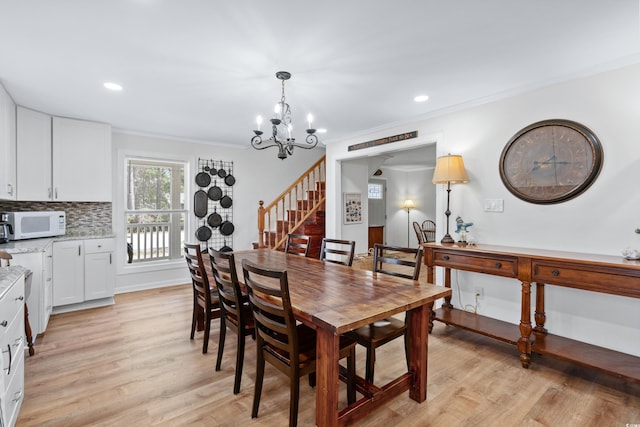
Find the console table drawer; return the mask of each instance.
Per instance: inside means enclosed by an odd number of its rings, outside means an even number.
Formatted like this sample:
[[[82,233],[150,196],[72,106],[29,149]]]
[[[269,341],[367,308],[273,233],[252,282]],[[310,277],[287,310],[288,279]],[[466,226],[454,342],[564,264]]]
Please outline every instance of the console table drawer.
[[[473,254],[462,254],[453,252],[441,251],[434,251],[434,260],[436,265],[463,270],[472,271],[509,277],[517,277],[517,258],[505,257],[495,255],[491,256],[481,256]]]
[[[636,276],[626,274],[622,271],[615,268],[583,266],[579,265],[547,263],[534,260],[532,266],[532,281],[605,293],[640,298],[640,278]]]

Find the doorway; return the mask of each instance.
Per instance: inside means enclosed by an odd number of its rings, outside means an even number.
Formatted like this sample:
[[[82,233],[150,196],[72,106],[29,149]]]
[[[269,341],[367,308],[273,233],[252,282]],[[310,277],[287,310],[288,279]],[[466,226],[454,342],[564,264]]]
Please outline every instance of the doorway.
[[[378,179],[370,179],[368,183],[368,225],[369,229],[368,238],[368,248],[373,248],[374,243],[379,243],[383,244],[386,242],[384,232],[387,219],[386,208],[386,180]]]
[[[356,241],[358,253],[369,249],[368,234],[370,226],[384,226],[383,239],[387,245],[407,246],[407,210],[402,208],[403,201],[411,197],[416,206],[410,213],[411,221],[421,222],[426,219],[436,219],[436,187],[431,181],[436,159],[436,142],[409,149],[381,153],[374,156],[347,159],[340,162],[341,174],[339,191],[360,192],[364,195],[368,193],[368,182],[382,182],[384,186],[384,206],[374,204],[370,210],[368,202],[366,211],[363,216],[363,224],[351,225],[341,224],[341,236]],[[418,245],[415,233],[409,235],[409,246]],[[373,175],[380,168],[381,174]]]

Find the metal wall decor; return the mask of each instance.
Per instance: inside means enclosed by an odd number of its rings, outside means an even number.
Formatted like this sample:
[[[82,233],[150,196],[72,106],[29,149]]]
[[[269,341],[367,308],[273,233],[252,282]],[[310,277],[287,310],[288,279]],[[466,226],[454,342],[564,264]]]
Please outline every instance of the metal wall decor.
[[[263,121],[261,116],[257,116],[257,130],[254,130],[255,135],[252,137],[251,142],[252,147],[258,150],[274,147],[278,147],[278,158],[285,159],[292,154],[295,147],[310,149],[316,147],[318,140],[316,134],[316,129],[312,127],[313,116],[310,113],[307,117],[308,127],[306,131],[307,134],[305,144],[296,143],[295,139],[292,135],[293,130],[292,123],[291,109],[285,98],[285,81],[291,78],[291,73],[284,71],[278,71],[275,76],[282,82],[282,92],[280,102],[276,104],[273,118],[270,119],[271,125],[271,137],[267,140],[262,139],[261,125]]]
[[[601,143],[594,133],[584,125],[573,121],[561,119],[552,119],[534,123],[517,132],[508,142],[502,152],[499,163],[499,170],[502,181],[508,190],[517,197],[528,202],[538,204],[550,204],[563,202],[571,199],[582,193],[593,184],[600,172],[603,161],[603,151]]]
[[[235,228],[233,221],[233,189],[236,179],[233,173],[233,162],[198,158],[198,170],[195,177],[195,182],[198,187],[194,194],[194,203],[193,210],[197,220],[198,226],[195,232],[195,238],[202,243],[206,243],[207,247],[222,251],[231,251],[233,247],[233,235]]]

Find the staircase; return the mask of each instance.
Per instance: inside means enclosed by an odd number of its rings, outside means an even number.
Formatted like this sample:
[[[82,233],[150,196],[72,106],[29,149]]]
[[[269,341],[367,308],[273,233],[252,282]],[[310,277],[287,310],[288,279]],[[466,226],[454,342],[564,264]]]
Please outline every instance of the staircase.
[[[283,250],[287,234],[291,233],[311,235],[311,245],[309,256],[318,258],[322,239],[325,237],[325,199],[326,158],[323,156],[272,202],[265,207],[262,199],[259,203],[258,216],[258,225],[259,241],[254,247],[265,247]]]

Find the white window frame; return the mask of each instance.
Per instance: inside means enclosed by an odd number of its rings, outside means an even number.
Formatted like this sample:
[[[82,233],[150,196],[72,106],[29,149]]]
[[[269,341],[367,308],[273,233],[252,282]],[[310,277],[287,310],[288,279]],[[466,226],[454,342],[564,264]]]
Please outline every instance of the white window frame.
[[[136,158],[152,160],[162,162],[179,162],[185,164],[184,177],[184,190],[185,194],[184,207],[181,211],[185,211],[185,236],[193,235],[193,225],[189,213],[191,209],[191,199],[188,195],[192,193],[191,181],[189,178],[194,167],[194,161],[192,157],[173,153],[161,153],[143,152],[138,150],[120,149],[117,153],[117,171],[114,186],[116,193],[114,200],[112,224],[116,236],[117,248],[116,267],[118,275],[133,274],[180,268],[184,267],[184,259],[164,260],[130,264],[126,263],[127,253],[126,249],[125,212],[127,208],[126,192],[127,172],[127,158]]]

